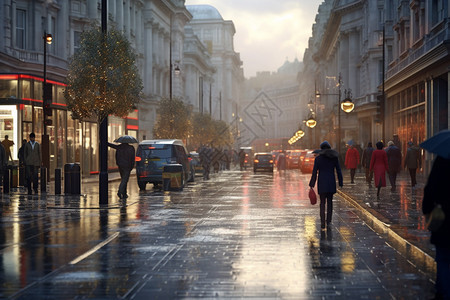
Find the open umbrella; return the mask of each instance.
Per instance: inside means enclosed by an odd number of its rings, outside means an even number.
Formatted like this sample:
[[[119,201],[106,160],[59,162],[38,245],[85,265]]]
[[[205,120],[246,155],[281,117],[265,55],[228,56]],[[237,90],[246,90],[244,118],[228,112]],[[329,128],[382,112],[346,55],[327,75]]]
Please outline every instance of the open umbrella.
[[[426,140],[420,144],[420,148],[421,147],[430,152],[447,159],[450,159],[450,130],[443,130],[432,137]]]
[[[135,137],[127,135],[125,135],[120,137],[115,140],[114,141],[114,142],[119,143],[139,143],[139,142]]]

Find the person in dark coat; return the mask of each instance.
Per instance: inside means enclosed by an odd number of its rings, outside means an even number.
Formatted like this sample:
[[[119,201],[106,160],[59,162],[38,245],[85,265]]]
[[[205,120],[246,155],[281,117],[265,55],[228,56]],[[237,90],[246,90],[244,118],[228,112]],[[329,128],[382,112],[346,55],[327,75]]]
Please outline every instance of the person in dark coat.
[[[417,183],[416,178],[416,174],[418,167],[420,170],[422,161],[421,159],[420,150],[418,147],[414,146],[413,142],[409,141],[408,143],[408,147],[405,160],[404,167],[408,169],[410,175],[412,188],[414,188]]]
[[[389,178],[391,186],[391,191],[395,191],[396,189],[396,182],[397,174],[400,172],[402,163],[402,157],[400,149],[396,146],[395,145],[393,141],[389,141],[388,144],[388,148],[387,146],[386,152],[388,160],[388,168]]]
[[[26,169],[26,182],[29,196],[32,194],[31,189],[31,185],[33,184],[34,193],[38,194],[38,171],[42,164],[42,155],[40,145],[39,143],[35,141],[35,134],[33,131],[29,136],[30,141],[25,145],[24,152],[24,158]]]
[[[425,186],[422,207],[422,212],[427,216],[431,213],[436,204],[440,204],[445,214],[445,219],[443,224],[438,230],[431,233],[431,238],[430,242],[435,245],[436,251],[435,259],[437,267],[436,282],[436,295],[435,299],[450,299],[450,213],[450,199],[448,196],[448,188],[450,181],[450,160],[437,155]]]
[[[0,185],[4,184],[3,183],[2,181],[4,172],[5,172],[7,165],[7,161],[6,152],[2,144],[0,142]]]
[[[107,143],[109,147],[116,149],[116,163],[118,167],[121,178],[121,182],[119,185],[117,196],[122,199],[128,198],[127,191],[127,185],[129,180],[130,174],[135,164],[135,150],[133,146],[127,143],[122,143],[118,145],[110,143]]]
[[[277,162],[277,170],[279,171],[283,170],[286,171],[286,157],[284,151],[278,155]]]
[[[338,177],[339,186],[343,187],[343,177],[339,163],[338,154],[335,150],[332,150],[330,145],[327,141],[321,142],[319,155],[315,158],[313,170],[309,185],[313,189],[317,178],[317,172],[319,172],[318,181],[318,192],[320,199],[320,209],[321,229],[325,230],[325,220],[328,226],[329,226],[332,220],[332,215],[333,209],[332,202],[333,196],[336,192],[336,184],[335,169]],[[327,214],[325,219],[325,204],[327,207]]]
[[[386,181],[385,174],[388,169],[388,164],[386,151],[383,150],[384,144],[380,141],[375,144],[377,149],[373,151],[371,160],[370,165],[370,169],[374,174],[374,182],[377,189],[377,198],[381,197],[380,196],[380,192],[381,188],[386,186]]]
[[[246,169],[245,163],[246,155],[245,151],[242,149],[241,148],[239,152],[238,156],[239,155],[240,171],[244,171],[242,170]]]
[[[370,165],[372,154],[374,150],[374,149],[371,142],[369,142],[367,146],[367,148],[365,148],[362,155],[362,159],[361,164],[365,169],[365,175],[366,181],[369,185],[370,188],[373,176],[373,171],[370,170]]]

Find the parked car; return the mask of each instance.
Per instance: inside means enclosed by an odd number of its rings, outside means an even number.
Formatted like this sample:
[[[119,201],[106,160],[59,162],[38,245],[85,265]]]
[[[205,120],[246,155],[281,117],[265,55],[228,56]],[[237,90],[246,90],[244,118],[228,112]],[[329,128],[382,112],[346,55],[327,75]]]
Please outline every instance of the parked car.
[[[299,168],[299,166],[301,150],[292,150],[287,154],[286,159],[287,168],[290,169],[295,168]]]
[[[199,153],[195,152],[191,152],[190,154],[191,162],[191,167],[193,170],[195,174],[203,174],[203,168],[201,164],[200,159]]]
[[[304,160],[306,155],[308,152],[308,150],[302,150],[300,151],[299,160],[298,167],[301,168],[301,166]]]
[[[312,173],[314,165],[315,158],[317,155],[318,154],[311,152],[313,151],[308,151],[305,156],[302,163],[301,164],[300,169],[302,173]]]
[[[271,153],[257,153],[254,155],[253,166],[254,173],[255,172],[259,169],[269,170],[267,171],[272,172],[273,172],[274,161]]]
[[[155,186],[162,184],[162,175],[164,166],[168,164],[181,164],[183,169],[181,179],[181,186],[184,186],[187,181],[193,181],[195,176],[190,164],[190,159],[185,146],[181,140],[173,139],[161,139],[157,140],[145,140],[139,143],[136,153],[136,172],[138,185],[141,190],[145,190],[146,184],[151,183]]]

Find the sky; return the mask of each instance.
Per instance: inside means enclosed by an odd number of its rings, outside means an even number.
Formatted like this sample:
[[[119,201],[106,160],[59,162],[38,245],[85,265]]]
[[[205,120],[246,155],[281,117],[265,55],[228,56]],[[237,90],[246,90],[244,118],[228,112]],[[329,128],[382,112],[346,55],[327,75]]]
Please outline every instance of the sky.
[[[215,7],[225,20],[233,21],[236,31],[234,38],[234,50],[239,53],[243,62],[244,74],[246,78],[254,76],[260,71],[275,71],[285,63],[286,59],[292,62],[296,58],[302,62],[304,52],[308,45],[308,40],[312,33],[312,28],[319,6],[324,0],[186,0],[185,5],[207,4]]]

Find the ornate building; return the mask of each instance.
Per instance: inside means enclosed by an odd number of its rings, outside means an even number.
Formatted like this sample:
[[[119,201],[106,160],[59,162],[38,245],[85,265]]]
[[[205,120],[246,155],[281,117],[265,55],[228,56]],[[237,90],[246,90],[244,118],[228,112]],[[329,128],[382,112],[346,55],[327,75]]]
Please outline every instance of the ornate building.
[[[209,112],[214,119],[223,120],[228,123],[233,122],[233,113],[236,113],[236,108],[240,102],[240,95],[244,78],[240,55],[234,51],[233,39],[236,31],[232,21],[224,20],[218,11],[214,7],[207,5],[192,5],[186,7],[193,17],[189,24],[189,26],[206,48],[211,58],[215,70],[211,82],[206,74],[197,74],[196,82],[198,82],[201,90],[194,96],[199,98],[190,100],[194,103],[199,103],[198,111],[205,112]],[[205,79],[212,84],[205,83]],[[203,80],[203,85],[199,82]]]
[[[449,91],[448,87],[450,54],[449,47],[450,34],[449,7],[448,1],[434,0],[410,1],[406,0],[352,1],[336,1],[326,0],[319,8],[309,45],[304,57],[305,69],[300,81],[304,102],[316,92],[310,92],[313,82],[320,94],[328,94],[328,100],[318,99],[318,124],[329,121],[330,112],[337,112],[338,88],[336,78],[341,78],[339,90],[351,89],[356,109],[350,114],[341,113],[344,117],[340,125],[343,142],[351,138],[364,146],[369,141],[375,142],[379,140],[389,141],[394,134],[398,134],[402,143],[402,151],[406,151],[406,142],[411,141],[417,144],[441,130],[449,127],[448,106]],[[332,116],[331,120],[335,133],[339,126]],[[327,137],[326,129],[319,131],[320,138]],[[327,135],[332,137],[332,131]]]
[[[46,50],[46,78],[53,88],[51,125],[45,126],[50,140],[50,170],[61,168],[68,162],[81,162],[83,176],[98,172],[98,127],[95,120],[86,120],[79,122],[72,119],[64,100],[65,78],[68,66],[68,60],[75,52],[79,46],[81,32],[99,24],[101,17],[101,0],[38,0],[2,0],[0,4],[0,71],[0,138],[7,134],[15,142],[12,155],[16,158],[22,139],[27,138],[30,132],[36,132],[37,141],[41,141],[44,126],[43,101],[43,83],[44,49]],[[143,98],[138,108],[126,118],[109,117],[109,138],[113,140],[117,136],[125,134],[134,135],[140,139],[152,137],[152,131],[156,116],[156,107],[160,98],[174,96],[190,101],[198,96],[186,91],[199,91],[199,82],[191,82],[188,76],[192,70],[200,70],[197,74],[208,86],[215,70],[205,49],[192,34],[192,31],[187,33],[188,39],[185,43],[185,26],[192,17],[184,4],[184,0],[161,1],[157,0],[108,0],[108,26],[123,31],[137,53],[137,63],[144,86]],[[44,33],[51,34],[53,38],[52,45],[46,45],[43,39]],[[109,158],[110,167],[114,167],[114,152],[110,151]],[[179,75],[174,75],[176,67],[182,69]],[[187,61],[184,63],[185,45]]]

